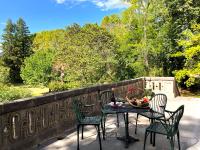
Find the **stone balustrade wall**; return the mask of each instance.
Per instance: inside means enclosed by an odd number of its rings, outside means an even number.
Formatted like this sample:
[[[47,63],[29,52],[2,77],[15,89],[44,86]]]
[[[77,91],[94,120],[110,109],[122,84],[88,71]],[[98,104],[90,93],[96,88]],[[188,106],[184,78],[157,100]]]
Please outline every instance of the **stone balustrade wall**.
[[[169,100],[172,99],[177,96],[181,96],[180,95],[177,85],[176,81],[174,77],[146,77],[144,78],[145,82],[145,87],[148,89],[153,89],[151,90],[155,93],[162,93],[166,94]]]
[[[58,137],[64,133],[72,131],[75,127],[76,120],[72,108],[72,101],[74,97],[78,98],[83,103],[87,104],[91,103],[95,104],[95,107],[93,113],[97,113],[101,111],[100,110],[98,101],[100,92],[108,89],[115,88],[115,92],[117,96],[124,97],[127,92],[128,86],[134,86],[143,89],[145,84],[144,78],[140,78],[132,80],[124,81],[112,84],[99,85],[90,87],[60,92],[54,93],[50,93],[44,96],[25,99],[21,99],[10,103],[0,105],[0,150],[17,150],[30,149],[34,147],[43,142],[52,138]]]

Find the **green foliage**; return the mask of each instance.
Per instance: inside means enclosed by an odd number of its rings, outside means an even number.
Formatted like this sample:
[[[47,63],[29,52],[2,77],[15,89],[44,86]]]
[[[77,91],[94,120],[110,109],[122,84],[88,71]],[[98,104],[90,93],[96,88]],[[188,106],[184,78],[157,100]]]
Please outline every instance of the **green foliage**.
[[[22,68],[21,72],[21,76],[22,78],[26,84],[35,85],[39,84],[40,85],[46,85],[50,82],[51,78],[52,68],[54,55],[54,51],[50,50],[45,50],[43,51],[39,51],[35,53],[31,56],[25,59],[25,64]]]
[[[11,81],[12,82],[17,83],[22,82],[22,80],[20,76],[20,73],[21,67],[25,58],[31,55],[32,52],[30,48],[31,43],[30,34],[30,33],[26,24],[23,20],[20,17],[16,24],[12,23],[11,19],[7,21],[7,24],[2,37],[3,37],[3,41],[2,45],[3,51],[3,61],[5,66],[9,68],[9,77]]]
[[[10,87],[4,84],[1,84],[0,82],[0,102],[4,102],[3,103],[14,100],[22,98],[30,97],[31,95],[30,91],[26,90],[22,88],[18,88]]]
[[[35,35],[33,39],[32,49],[36,52],[36,51],[52,49],[57,50],[62,50],[62,49],[64,45],[63,44],[65,43],[64,34],[65,36],[65,31],[62,29],[57,29],[59,30],[43,31],[35,34]]]
[[[0,66],[0,83],[8,83],[10,81],[9,78],[9,68],[5,67],[1,65]]]
[[[105,28],[110,32],[115,35],[120,45],[120,49],[117,49],[117,53],[116,57],[118,61],[117,66],[117,76],[120,80],[149,75],[160,75],[164,74],[166,69],[167,53],[166,47],[168,47],[168,39],[166,35],[168,31],[169,25],[167,17],[168,17],[168,12],[164,5],[164,1],[135,0],[136,1],[132,1],[132,6],[126,10],[119,16],[114,15],[106,16],[103,20],[101,25]],[[154,71],[159,69],[159,72]]]
[[[52,92],[61,91],[68,90],[69,86],[66,84],[62,82],[58,81],[51,81],[48,85],[49,91]]]
[[[129,0],[133,5],[118,16],[115,15],[107,16],[102,20],[102,27],[106,28],[110,32],[115,35],[118,40],[120,47],[117,51],[117,57],[118,63],[117,72],[117,76],[120,80],[132,78],[140,76],[161,76],[172,75],[172,70],[183,68],[185,62],[185,58],[183,54],[183,47],[176,42],[181,39],[182,35],[180,34],[186,29],[191,29],[191,24],[195,23],[200,21],[200,17],[199,16],[200,12],[199,1],[185,0],[163,0],[159,1],[153,0]],[[187,51],[192,55],[194,55],[190,52],[194,50]],[[199,49],[197,46],[195,50]]]
[[[95,24],[87,24],[81,28],[78,24],[73,24],[75,25],[70,26],[66,29],[65,42],[65,47],[62,51],[58,51],[58,54],[55,61],[54,68],[60,68],[60,75],[63,75],[63,81],[71,88],[86,86],[93,85],[91,84],[110,82],[115,80],[115,74],[114,67],[116,62],[114,56],[115,56],[114,52],[117,47],[116,43],[113,37],[104,29]]]
[[[149,98],[149,99],[153,97],[155,94],[152,90],[153,89],[144,89],[144,91],[143,95]]]
[[[65,29],[61,29],[49,31],[44,31],[31,36],[25,23],[21,18],[15,25],[10,19],[7,24],[3,38],[4,42],[3,47],[5,55],[3,56],[4,63],[9,69],[12,80],[19,81],[18,73],[21,71],[21,76],[25,83],[33,85],[41,84],[49,86],[51,91],[64,90],[79,87],[88,86],[93,84],[104,83],[144,76],[169,76],[173,70],[179,83],[189,87],[199,82],[197,78],[200,70],[199,55],[200,51],[199,40],[199,32],[197,28],[192,28],[192,24],[199,23],[200,19],[199,15],[200,11],[199,5],[199,1],[189,0],[130,0],[132,6],[125,10],[120,14],[114,14],[109,16],[105,16],[100,27],[96,24],[87,24],[83,26],[76,24],[69,26]],[[35,54],[28,58],[32,53],[30,49],[31,39],[33,39],[32,48]],[[6,70],[2,70],[0,74],[6,78]],[[25,46],[20,43],[27,43]]]
[[[43,67],[36,63],[39,61],[31,60],[31,63],[25,60],[25,66],[27,66],[27,63],[35,65],[33,66],[27,67],[26,72],[22,71],[22,77],[26,83],[31,84],[43,84],[47,85],[50,81],[54,82],[58,82],[58,87],[62,82],[67,88],[72,88],[86,86],[98,83],[110,82],[116,80],[115,75],[115,67],[116,63],[115,56],[115,52],[117,48],[116,40],[104,29],[95,24],[87,24],[82,27],[76,24],[68,27],[64,30],[44,31],[36,34],[34,38],[32,47],[39,60],[41,60],[39,51],[46,51],[49,49],[53,49],[55,58],[51,61],[47,61],[41,65],[45,65]],[[51,67],[51,71],[41,71],[46,69]],[[31,70],[35,70],[34,76]],[[37,76],[36,74],[40,74],[42,76]],[[37,72],[44,72],[42,73],[35,73]],[[45,72],[46,76],[43,73]]]
[[[175,72],[175,76],[178,82],[188,87],[190,87],[196,84],[200,84],[200,79],[199,81],[200,76],[199,71],[200,73],[200,24],[195,24],[192,26],[192,30],[190,30],[188,29],[183,32],[183,36],[182,40],[179,41],[179,45],[183,47],[184,49],[183,53],[181,54],[185,57],[186,61],[185,61],[183,69],[178,70]]]
[[[184,66],[185,57],[181,56],[177,57],[178,56],[173,54],[176,54],[178,52],[182,52],[184,51],[183,47],[177,42],[182,38],[183,35],[181,33],[187,29],[191,29],[192,24],[199,23],[200,23],[200,1],[192,0],[164,0],[166,1],[166,5],[169,11],[170,19],[170,26],[167,34],[171,42],[171,47],[169,52],[169,56],[171,53],[170,61],[168,61],[169,65],[169,69],[171,73],[174,70],[178,70],[183,68]]]
[[[184,79],[185,81],[187,77],[188,79],[188,71],[186,69],[177,71],[174,72],[176,80],[178,83],[183,83],[184,81]]]

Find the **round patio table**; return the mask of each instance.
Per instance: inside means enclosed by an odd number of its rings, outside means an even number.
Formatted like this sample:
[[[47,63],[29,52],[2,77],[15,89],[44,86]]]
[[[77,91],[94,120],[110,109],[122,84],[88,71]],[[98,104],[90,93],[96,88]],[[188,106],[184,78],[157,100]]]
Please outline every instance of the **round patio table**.
[[[122,141],[125,142],[125,148],[129,148],[128,147],[130,143],[133,143],[140,140],[136,138],[129,135],[129,121],[128,116],[130,112],[133,113],[140,113],[149,111],[149,108],[135,107],[134,107],[127,103],[124,103],[120,106],[114,107],[111,105],[109,105],[109,104],[104,107],[104,109],[106,109],[110,111],[115,111],[117,113],[124,113],[125,127],[125,136],[121,137],[117,137],[117,139]]]

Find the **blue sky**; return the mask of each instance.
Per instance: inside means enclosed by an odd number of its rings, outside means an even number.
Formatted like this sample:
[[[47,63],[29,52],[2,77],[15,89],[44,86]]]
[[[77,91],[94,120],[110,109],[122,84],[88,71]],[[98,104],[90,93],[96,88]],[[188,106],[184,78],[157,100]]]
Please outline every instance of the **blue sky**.
[[[31,32],[32,33],[44,30],[46,30],[62,28],[73,23],[77,23],[81,25],[88,23],[97,23],[99,24],[104,16],[116,13],[118,13],[129,6],[129,4],[120,0],[0,0],[0,35],[2,34],[7,20],[10,19],[14,22],[20,17],[24,19]]]

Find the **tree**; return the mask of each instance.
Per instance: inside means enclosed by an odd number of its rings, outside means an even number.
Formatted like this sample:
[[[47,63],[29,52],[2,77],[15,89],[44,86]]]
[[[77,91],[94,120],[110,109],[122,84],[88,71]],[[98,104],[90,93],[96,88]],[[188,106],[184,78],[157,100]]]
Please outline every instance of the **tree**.
[[[169,11],[169,15],[171,16],[170,23],[170,29],[169,29],[167,34],[170,41],[171,45],[169,53],[170,57],[169,65],[168,65],[170,70],[168,74],[172,74],[173,70],[178,70],[183,68],[185,60],[185,57],[181,56],[177,57],[176,53],[179,52],[183,52],[184,50],[182,46],[178,44],[178,42],[182,37],[184,35],[180,34],[187,29],[191,29],[191,25],[196,23],[200,23],[200,1],[196,0],[165,0],[166,5]]]
[[[43,85],[47,85],[50,81],[52,77],[52,69],[55,52],[56,51],[48,50],[42,50],[35,53],[31,56],[26,58],[24,62],[24,64],[21,70],[21,76],[25,83],[31,85],[39,85],[37,84]]]
[[[3,83],[8,83],[10,81],[9,78],[9,68],[8,67],[4,67],[3,64],[1,56],[0,59],[0,84]]]
[[[113,37],[104,29],[95,24],[87,24],[81,28],[78,24],[74,24],[74,25],[67,27],[66,31],[65,40],[65,48],[57,55],[56,60],[63,63],[64,69],[65,70],[64,75],[64,81],[68,86],[70,88],[86,86],[96,83],[100,83],[109,82],[115,80],[114,66],[115,66],[114,52],[117,46]]]
[[[128,79],[140,76],[144,76],[149,75],[153,76],[166,74],[161,70],[164,70],[167,59],[166,52],[167,54],[168,40],[166,34],[169,28],[168,17],[169,19],[168,13],[163,0],[159,1],[151,0],[135,0],[131,1],[133,5],[123,12],[118,18],[113,15],[105,17],[102,22],[102,26],[106,28],[110,32],[115,35],[118,40],[120,47],[117,51],[118,68],[117,71],[118,78],[123,79]]]
[[[36,33],[33,39],[33,41],[32,48],[34,52],[42,50],[54,49],[55,50],[62,50],[64,46],[63,46],[65,42],[64,36],[65,34],[65,30],[63,29],[58,29],[56,30],[44,31]]]
[[[178,42],[180,46],[182,46],[184,50],[181,52],[176,53],[177,56],[182,56],[186,59],[183,69],[177,70],[175,72],[175,76],[178,82],[184,87],[190,87],[196,85],[200,85],[200,44],[200,24],[195,24],[191,26],[191,30],[189,29],[185,30],[182,35],[183,35],[182,39]]]
[[[114,37],[108,32],[104,29],[100,27],[96,24],[87,24],[82,27],[78,24],[74,24],[67,27],[66,30],[61,29],[57,30],[49,31],[44,31],[36,34],[33,40],[33,45],[32,47],[35,53],[34,55],[26,59],[21,75],[25,82],[29,84],[43,84],[47,85],[50,81],[50,87],[53,87],[52,90],[56,89],[66,89],[79,87],[86,86],[98,83],[110,82],[116,80],[115,70],[116,66],[115,53],[118,46]],[[44,66],[41,67],[43,58]],[[50,48],[51,52],[48,52]],[[54,57],[52,59],[52,53]],[[48,56],[47,52],[50,53]]]
[[[3,59],[4,65],[10,68],[9,71],[10,71],[9,75],[11,80],[11,82],[17,83],[22,82],[22,80],[20,76],[20,73],[21,67],[25,58],[31,55],[32,52],[30,48],[31,44],[30,33],[27,26],[26,25],[22,18],[19,18],[19,19],[16,24],[13,24],[11,20],[8,20],[7,23],[5,30],[4,29],[2,48],[3,46]]]

